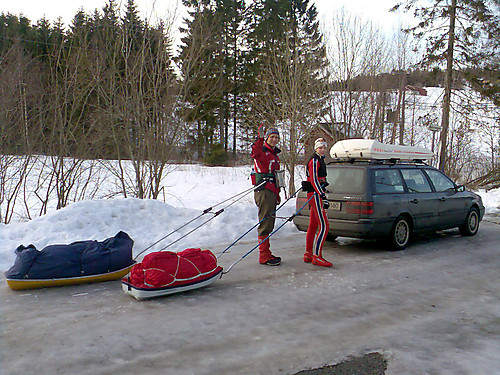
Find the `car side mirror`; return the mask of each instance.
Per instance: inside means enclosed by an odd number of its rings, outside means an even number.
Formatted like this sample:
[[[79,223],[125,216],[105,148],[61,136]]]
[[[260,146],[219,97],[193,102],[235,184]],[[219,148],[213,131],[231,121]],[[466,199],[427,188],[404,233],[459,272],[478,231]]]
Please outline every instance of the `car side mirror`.
[[[465,190],[465,186],[463,185],[458,185],[460,186],[456,186],[455,189],[458,192],[464,192]]]

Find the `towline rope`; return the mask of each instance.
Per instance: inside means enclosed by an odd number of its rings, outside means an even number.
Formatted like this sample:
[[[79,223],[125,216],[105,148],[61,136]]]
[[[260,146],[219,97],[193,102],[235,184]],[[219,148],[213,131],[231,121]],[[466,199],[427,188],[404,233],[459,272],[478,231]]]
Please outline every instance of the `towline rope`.
[[[232,243],[225,249],[220,253],[217,255],[217,259],[244,237],[262,222],[270,217],[283,207],[286,203],[296,195],[302,188],[299,188],[274,211],[269,215],[265,217],[254,225],[244,233],[237,239]]]
[[[276,229],[271,232],[265,239],[260,242],[245,254],[239,259],[230,265],[228,269],[227,270],[222,272],[221,276],[228,273],[235,265],[241,261],[256,249],[261,244],[267,240],[284,226],[287,222],[292,221],[294,217],[298,215],[302,210],[317,193],[314,193],[300,208]],[[299,189],[293,194],[295,194],[301,189]],[[250,231],[248,231],[244,234],[246,234]],[[234,243],[230,245],[231,247]],[[253,229],[256,225],[252,228]],[[225,251],[228,249],[224,250]]]
[[[141,255],[151,248],[164,240],[173,234],[184,228],[204,215],[210,213],[214,215],[209,219],[204,222],[175,241],[161,249],[158,251],[162,251],[182,239],[210,221],[220,214],[226,209],[240,200],[252,191],[257,189],[264,185],[267,181],[263,181],[258,185],[254,186],[230,197],[206,209],[199,215],[177,228],[147,247],[133,258],[135,260]],[[221,205],[230,200],[231,200],[237,197],[240,197],[235,200],[225,207],[216,212],[212,212],[213,208]]]

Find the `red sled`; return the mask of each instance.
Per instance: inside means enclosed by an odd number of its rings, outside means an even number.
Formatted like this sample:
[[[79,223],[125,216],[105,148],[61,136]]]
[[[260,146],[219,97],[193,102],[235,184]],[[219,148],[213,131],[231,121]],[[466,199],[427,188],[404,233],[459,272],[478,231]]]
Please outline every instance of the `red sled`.
[[[142,262],[133,266],[128,276],[122,279],[122,288],[125,293],[130,295],[139,300],[154,298],[208,286],[217,280],[222,274],[223,268],[217,265],[217,260],[214,254],[209,250],[194,249],[190,248],[178,253],[168,251],[151,253],[145,256]]]

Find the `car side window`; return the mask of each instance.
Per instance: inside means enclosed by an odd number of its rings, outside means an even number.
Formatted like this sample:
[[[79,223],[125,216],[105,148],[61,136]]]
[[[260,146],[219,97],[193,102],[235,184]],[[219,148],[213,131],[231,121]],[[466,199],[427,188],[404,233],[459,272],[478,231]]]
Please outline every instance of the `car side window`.
[[[426,177],[422,171],[418,169],[401,169],[401,171],[409,193],[419,193],[432,192],[431,187]]]
[[[396,170],[382,169],[374,170],[375,193],[403,193],[404,189],[403,182],[400,173]]]
[[[425,172],[429,177],[435,188],[437,192],[443,192],[449,189],[454,189],[455,185],[448,177],[441,172],[436,170],[427,170],[426,168]]]

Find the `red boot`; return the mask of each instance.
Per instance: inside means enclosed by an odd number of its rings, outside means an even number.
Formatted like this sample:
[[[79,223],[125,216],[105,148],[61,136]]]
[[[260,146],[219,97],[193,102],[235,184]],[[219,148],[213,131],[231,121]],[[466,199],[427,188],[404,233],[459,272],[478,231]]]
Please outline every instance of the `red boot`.
[[[331,267],[332,265],[332,263],[326,260],[321,256],[317,256],[313,255],[312,258],[312,264],[315,265],[325,267]]]
[[[279,257],[273,256],[271,252],[270,247],[269,239],[265,240],[267,236],[259,236],[258,239],[260,244],[259,247],[259,263],[262,264],[266,265],[275,266],[279,265],[281,262],[281,258]]]
[[[305,263],[311,263],[313,258],[312,252],[308,252],[306,249],[306,252],[304,254],[303,259]]]

